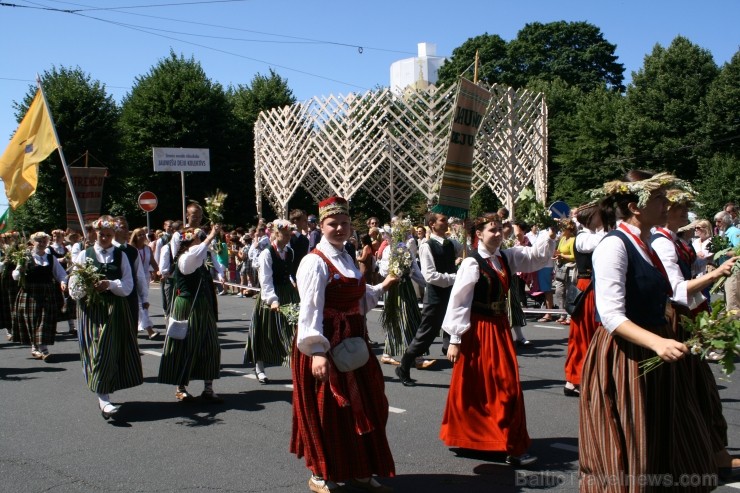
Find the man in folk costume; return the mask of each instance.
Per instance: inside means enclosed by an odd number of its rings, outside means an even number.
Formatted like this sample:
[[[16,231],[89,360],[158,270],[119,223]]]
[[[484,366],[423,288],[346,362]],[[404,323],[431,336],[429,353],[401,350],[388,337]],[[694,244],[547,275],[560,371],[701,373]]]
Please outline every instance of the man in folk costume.
[[[448,228],[448,217],[444,214],[429,212],[426,218],[426,222],[432,233],[428,241],[421,245],[419,249],[419,256],[422,274],[427,284],[424,296],[421,322],[413,339],[406,350],[399,365],[395,371],[403,385],[409,387],[415,385],[415,380],[411,379],[410,374],[411,367],[415,364],[417,357],[423,356],[428,350],[440,331],[455,278],[456,266],[463,247],[457,241],[444,238]],[[444,332],[442,352],[446,354],[449,343],[449,335]]]
[[[144,267],[140,261],[137,248],[127,242],[130,234],[128,223],[124,216],[119,216],[114,219],[119,223],[119,227],[115,232],[115,239],[112,243],[122,251],[129,262],[131,269],[134,286],[127,298],[131,312],[131,318],[133,322],[133,333],[137,332],[139,313],[139,302],[147,309],[149,305],[148,300],[148,277],[143,270],[149,266]]]

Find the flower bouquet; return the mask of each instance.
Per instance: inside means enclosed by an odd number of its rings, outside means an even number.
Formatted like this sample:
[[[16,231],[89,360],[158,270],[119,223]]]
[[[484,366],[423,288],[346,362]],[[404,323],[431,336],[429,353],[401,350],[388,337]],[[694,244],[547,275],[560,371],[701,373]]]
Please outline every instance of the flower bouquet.
[[[72,273],[69,278],[68,285],[69,294],[72,299],[77,301],[83,298],[88,306],[100,303],[102,300],[102,294],[95,289],[96,284],[100,281],[104,279],[104,277],[95,266],[92,259],[87,258],[85,264],[73,263],[71,267]]]
[[[736,310],[724,311],[725,305],[724,300],[718,300],[711,304],[711,312],[702,312],[693,319],[682,315],[682,326],[691,335],[684,343],[689,347],[691,355],[706,358],[710,351],[720,352],[723,356],[718,362],[725,374],[730,375],[735,369],[734,359],[740,352],[737,347],[740,342],[740,312]],[[639,364],[642,376],[665,363],[658,355],[643,361]]]
[[[18,282],[20,287],[25,287],[25,277],[24,273],[26,266],[31,260],[29,251],[25,248],[15,248],[6,253],[8,260],[11,264],[15,265],[21,273],[21,275]]]
[[[290,303],[288,304],[280,305],[279,310],[280,312],[291,326],[296,326],[298,323],[300,309],[300,305],[297,303]]]
[[[224,203],[228,195],[217,188],[215,195],[205,198],[206,206],[205,204],[204,210],[207,216],[210,220],[212,224],[217,224],[223,222],[223,213]]]
[[[392,232],[388,247],[390,251],[388,272],[390,276],[399,278],[399,282],[388,289],[380,319],[387,336],[384,353],[393,356],[402,354],[413,337],[421,319],[421,314],[410,276],[413,259],[406,243],[411,234],[412,224],[409,219],[397,219],[392,225]]]
[[[714,253],[713,260],[716,266],[718,266],[732,256],[736,256],[740,255],[740,246],[734,249],[732,247],[717,251]],[[728,276],[724,276],[715,282],[710,289],[710,294],[714,294],[720,290],[724,285]],[[739,275],[740,269],[740,263],[736,262],[733,266],[730,275]]]

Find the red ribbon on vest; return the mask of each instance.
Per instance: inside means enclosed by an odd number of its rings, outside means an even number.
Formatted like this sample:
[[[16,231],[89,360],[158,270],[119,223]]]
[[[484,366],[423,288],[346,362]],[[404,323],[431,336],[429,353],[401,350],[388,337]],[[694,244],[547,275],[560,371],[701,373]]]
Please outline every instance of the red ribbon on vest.
[[[668,285],[668,291],[667,289],[668,296],[673,296],[673,291],[666,271],[662,262],[653,249],[644,243],[638,236],[631,232],[627,226],[623,223],[620,223],[619,227],[631,237],[635,242],[647,255],[651,260],[653,265],[663,276],[666,280]]]

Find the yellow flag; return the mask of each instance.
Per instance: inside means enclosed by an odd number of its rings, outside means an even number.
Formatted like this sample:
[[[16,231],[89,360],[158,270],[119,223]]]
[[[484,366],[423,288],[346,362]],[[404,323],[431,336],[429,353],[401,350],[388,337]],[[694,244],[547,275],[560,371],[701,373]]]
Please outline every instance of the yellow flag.
[[[37,169],[38,164],[49,156],[59,145],[56,139],[52,123],[40,89],[39,88],[27,112],[5,151],[0,159],[0,175],[5,183],[6,194],[10,205],[14,210],[21,205],[35,192],[38,180]]]

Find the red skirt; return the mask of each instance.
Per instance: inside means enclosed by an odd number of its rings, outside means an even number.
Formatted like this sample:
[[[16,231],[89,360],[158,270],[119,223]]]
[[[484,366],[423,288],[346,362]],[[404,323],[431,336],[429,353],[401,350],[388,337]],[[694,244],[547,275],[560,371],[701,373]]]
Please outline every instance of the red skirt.
[[[596,320],[595,301],[594,290],[590,289],[584,299],[582,306],[571,317],[570,331],[565,366],[565,377],[567,381],[575,385],[580,385],[582,368],[587,351],[594,334],[599,324]],[[578,290],[585,290],[591,283],[591,279],[578,279],[577,286]]]
[[[454,365],[440,435],[446,445],[468,449],[505,452],[511,455],[521,455],[529,448],[531,441],[527,431],[524,401],[519,376],[517,359],[507,316],[482,317],[473,313],[471,317],[471,329],[462,336],[459,359]]]
[[[311,369],[312,358],[301,353],[294,344],[292,356],[293,390],[293,418],[290,451],[298,457],[305,457],[306,465],[314,474],[335,482],[344,481],[354,478],[364,478],[374,475],[389,477],[395,476],[394,462],[388,443],[385,429],[388,417],[388,402],[384,392],[384,380],[378,359],[371,356],[364,366],[352,372],[338,374],[340,387],[348,395],[348,379],[354,379],[362,402],[362,410],[373,430],[363,434],[358,434],[353,406],[341,407],[332,393],[329,382],[320,382],[313,377]],[[330,372],[338,372],[332,366]]]

